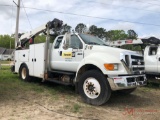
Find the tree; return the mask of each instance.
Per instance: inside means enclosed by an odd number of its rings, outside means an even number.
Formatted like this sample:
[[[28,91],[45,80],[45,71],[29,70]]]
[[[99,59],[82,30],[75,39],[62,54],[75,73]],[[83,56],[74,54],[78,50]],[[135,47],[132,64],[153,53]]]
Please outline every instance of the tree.
[[[138,35],[137,34],[134,30],[129,30],[127,31],[128,35],[128,38],[131,39],[137,39]]]
[[[72,27],[66,24],[65,23],[62,27],[61,32],[61,34],[65,34],[67,32],[71,32],[71,29]]]
[[[96,35],[97,31],[97,26],[93,25],[92,24],[89,28],[89,33],[96,36],[97,34]]]
[[[114,41],[117,40],[123,40],[128,38],[128,36],[125,32],[124,30],[109,30],[111,31],[107,31],[105,35],[106,40]]]
[[[44,43],[46,40],[46,36],[44,35],[37,35],[34,40],[35,43]]]
[[[106,30],[103,28],[97,28],[97,33],[96,33],[99,38],[103,39],[105,36]]]
[[[10,48],[13,49],[14,49],[14,45],[15,41],[14,43],[14,38],[13,38],[9,35],[0,35],[0,47],[2,47],[10,49]]]
[[[85,24],[81,23],[77,24],[77,26],[75,27],[75,31],[79,33],[83,33],[86,32],[87,28],[87,26]]]
[[[97,26],[93,25],[92,24],[89,28],[89,33],[102,39],[106,36],[105,35],[106,30],[103,28],[98,28]]]

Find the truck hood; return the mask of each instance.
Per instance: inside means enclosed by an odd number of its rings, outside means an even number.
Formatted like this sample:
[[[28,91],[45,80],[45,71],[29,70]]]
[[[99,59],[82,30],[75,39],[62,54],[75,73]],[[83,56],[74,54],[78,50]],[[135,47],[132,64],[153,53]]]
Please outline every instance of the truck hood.
[[[105,53],[115,56],[119,56],[119,55],[124,53],[125,54],[133,54],[131,55],[135,54],[133,55],[143,56],[137,52],[123,49],[117,48],[106,46],[91,45],[88,45],[86,49],[86,51],[90,52],[88,51],[93,52],[98,52],[103,53],[101,52]]]

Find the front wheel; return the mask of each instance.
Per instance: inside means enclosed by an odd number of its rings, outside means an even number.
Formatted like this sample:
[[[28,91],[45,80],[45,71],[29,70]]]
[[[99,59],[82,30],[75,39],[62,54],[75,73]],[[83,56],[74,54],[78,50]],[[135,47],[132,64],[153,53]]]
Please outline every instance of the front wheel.
[[[20,68],[19,74],[20,78],[24,81],[28,81],[29,83],[30,80],[29,71],[27,66],[26,65],[22,65]]]
[[[109,100],[111,94],[111,90],[108,82],[106,78],[100,71],[96,70],[92,70],[85,72],[80,78],[80,80],[78,84],[78,86],[79,92],[82,98],[86,103],[94,105],[101,105],[105,103]]]

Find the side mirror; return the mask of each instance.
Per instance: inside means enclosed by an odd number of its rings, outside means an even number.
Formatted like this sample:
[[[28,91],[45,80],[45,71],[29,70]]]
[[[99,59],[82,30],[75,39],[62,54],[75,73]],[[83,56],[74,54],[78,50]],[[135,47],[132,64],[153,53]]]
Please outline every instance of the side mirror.
[[[70,33],[66,33],[64,37],[65,41],[64,46],[63,44],[63,49],[66,49],[64,50],[68,49],[71,41],[71,34]]]

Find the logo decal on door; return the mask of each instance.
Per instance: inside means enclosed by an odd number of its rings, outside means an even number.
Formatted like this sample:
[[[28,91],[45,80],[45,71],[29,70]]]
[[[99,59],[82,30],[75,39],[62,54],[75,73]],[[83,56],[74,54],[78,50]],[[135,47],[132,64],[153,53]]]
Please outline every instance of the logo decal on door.
[[[63,58],[71,58],[72,56],[72,52],[63,52],[62,55]]]

